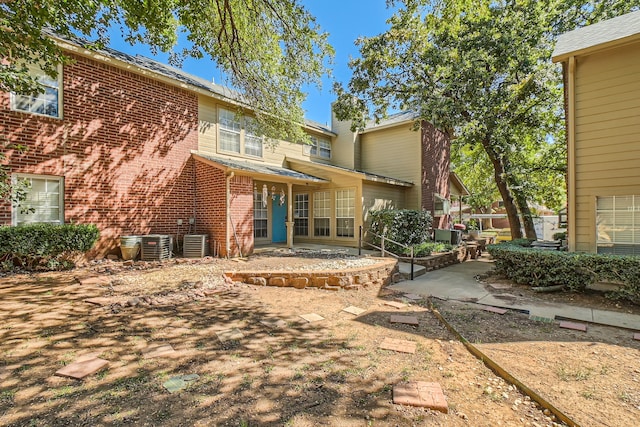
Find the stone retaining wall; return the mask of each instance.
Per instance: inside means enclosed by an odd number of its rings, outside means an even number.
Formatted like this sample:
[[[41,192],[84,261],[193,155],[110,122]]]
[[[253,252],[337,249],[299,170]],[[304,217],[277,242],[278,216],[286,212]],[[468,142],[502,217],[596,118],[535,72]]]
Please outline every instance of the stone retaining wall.
[[[414,258],[414,263],[425,267],[427,271],[436,270],[451,265],[465,261],[467,257],[467,248],[463,247],[459,247],[449,252],[435,254],[428,257],[418,258]],[[404,262],[410,262],[410,258],[401,258],[400,260]]]
[[[339,270],[309,270],[287,271],[249,271],[225,272],[224,274],[233,281],[263,286],[293,287],[300,289],[311,287],[330,290],[344,290],[356,289],[371,286],[381,286],[391,284],[394,274],[398,269],[396,259],[382,259],[378,262],[370,266]]]

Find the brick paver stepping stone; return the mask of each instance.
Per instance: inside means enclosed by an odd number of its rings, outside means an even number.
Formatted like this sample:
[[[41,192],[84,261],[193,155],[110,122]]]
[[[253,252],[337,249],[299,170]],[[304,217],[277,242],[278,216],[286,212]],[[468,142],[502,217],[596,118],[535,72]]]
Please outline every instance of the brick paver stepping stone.
[[[153,346],[143,350],[143,356],[145,359],[161,357],[173,356],[177,353],[170,344],[165,344],[163,345]]]
[[[189,383],[198,379],[200,375],[196,374],[191,374],[185,375],[171,377],[170,379],[163,383],[163,385],[170,393],[174,393],[179,391],[187,387]]]
[[[241,331],[237,328],[232,328],[234,329],[230,329],[217,332],[216,334],[219,340],[223,343],[228,341],[237,340],[244,338],[244,336]]]
[[[354,315],[359,315],[367,311],[368,310],[364,309],[354,306],[349,306],[341,310]]]
[[[387,337],[380,343],[379,348],[389,350],[406,353],[414,354],[416,351],[416,343],[411,341],[398,339],[389,338]]]
[[[570,322],[566,321],[561,321],[559,327],[569,329],[586,332],[587,330],[587,326],[586,324]]]
[[[97,357],[97,352],[79,357],[72,363],[67,365],[55,372],[55,375],[76,379],[81,379],[102,369],[108,365],[108,361]]]
[[[281,319],[273,318],[275,319],[265,319],[260,321],[260,323],[272,329],[283,328],[287,327],[287,322]]]
[[[502,315],[504,315],[508,310],[502,308],[490,306],[484,306],[481,308],[485,311],[496,313]]]
[[[636,340],[640,341],[640,333],[634,333],[633,338],[635,340]]]
[[[408,299],[418,301],[416,300],[421,300],[424,298],[421,296],[416,294],[406,293],[408,294],[404,294],[403,297]]]
[[[448,404],[439,383],[433,383],[418,381],[398,384],[393,387],[393,403],[398,404],[421,407],[425,407],[445,413],[448,413]]]
[[[416,326],[420,325],[419,324],[418,318],[415,316],[392,315],[391,315],[390,320],[391,323],[398,323]]]
[[[384,304],[385,305],[393,307],[398,308],[398,309],[406,307],[407,305],[403,303],[395,301],[385,301]]]
[[[310,323],[313,322],[324,320],[325,319],[321,316],[315,313],[310,313],[308,314],[300,315],[300,317]]]

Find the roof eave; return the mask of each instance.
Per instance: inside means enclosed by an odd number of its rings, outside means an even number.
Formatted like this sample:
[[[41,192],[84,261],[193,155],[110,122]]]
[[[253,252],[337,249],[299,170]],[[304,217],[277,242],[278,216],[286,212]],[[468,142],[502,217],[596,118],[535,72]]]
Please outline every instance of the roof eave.
[[[639,41],[640,41],[640,32],[632,35],[607,42],[572,51],[560,53],[552,56],[552,60],[554,63],[567,61],[570,57],[575,56],[575,57],[589,55],[598,52],[619,47]]]

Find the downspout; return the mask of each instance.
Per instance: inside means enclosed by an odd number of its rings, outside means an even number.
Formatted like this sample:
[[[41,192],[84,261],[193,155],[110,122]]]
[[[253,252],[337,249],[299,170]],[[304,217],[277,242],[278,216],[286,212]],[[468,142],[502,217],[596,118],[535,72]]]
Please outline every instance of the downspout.
[[[235,174],[233,171],[226,173],[226,218],[225,225],[226,223],[225,234],[225,239],[226,257],[229,258],[230,256],[230,238],[229,227],[231,211],[230,207],[231,195],[230,183]]]
[[[568,86],[567,119],[567,154],[568,158],[567,189],[567,196],[568,202],[567,206],[568,236],[569,252],[575,252],[576,248],[576,192],[575,177],[576,173],[575,166],[575,69],[576,67],[575,56],[570,56],[568,62],[568,73],[567,82]]]

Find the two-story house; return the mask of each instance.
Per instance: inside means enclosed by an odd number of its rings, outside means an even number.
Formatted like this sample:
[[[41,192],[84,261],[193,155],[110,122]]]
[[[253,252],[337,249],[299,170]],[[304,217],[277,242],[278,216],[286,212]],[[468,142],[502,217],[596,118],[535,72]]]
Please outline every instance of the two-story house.
[[[62,68],[56,81],[33,69],[33,74],[40,75],[47,92],[34,97],[0,92],[0,131],[5,142],[27,146],[26,153],[8,149],[5,163],[15,179],[25,179],[30,183],[27,198],[20,206],[0,205],[0,224],[83,222],[97,224],[101,231],[97,254],[116,250],[118,236],[157,233],[179,236],[192,233],[207,233],[220,256],[231,256],[251,254],[255,245],[271,243],[315,243],[357,246],[359,226],[366,224],[371,209],[392,208],[427,209],[436,216],[435,228],[449,225],[448,202],[451,193],[463,192],[458,179],[449,180],[449,139],[426,122],[417,132],[411,129],[415,120],[409,113],[397,114],[356,134],[350,131],[347,123],[333,120],[331,127],[308,121],[303,128],[311,137],[312,145],[280,141],[273,147],[253,130],[250,106],[243,105],[231,90],[144,57],[127,55],[110,49],[91,51],[76,43],[57,40],[75,60]]]

